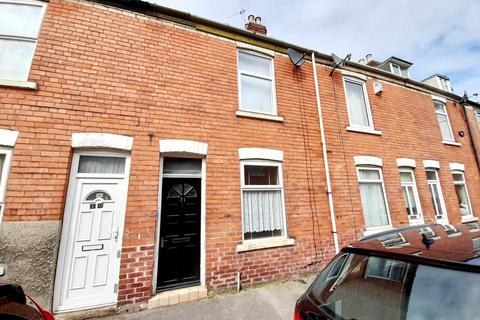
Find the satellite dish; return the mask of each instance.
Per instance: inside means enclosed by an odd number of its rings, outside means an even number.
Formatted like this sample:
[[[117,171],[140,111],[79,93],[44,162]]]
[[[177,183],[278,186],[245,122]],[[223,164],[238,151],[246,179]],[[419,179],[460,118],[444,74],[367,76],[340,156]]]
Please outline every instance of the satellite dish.
[[[303,53],[298,52],[295,50],[291,48],[287,48],[287,53],[289,57],[291,62],[298,68],[305,62],[305,54]]]
[[[349,54],[344,58],[342,60],[342,58],[338,56],[333,53],[332,54],[333,63],[332,61],[332,67],[336,68],[340,67],[344,65],[347,60],[348,62],[351,58],[351,54]]]
[[[351,54],[349,54],[344,58],[343,59],[333,53],[332,54],[332,60],[333,60],[331,65],[332,67],[332,69],[330,73],[330,77],[332,75],[334,70],[337,68],[341,67],[346,64],[345,63],[351,59]]]

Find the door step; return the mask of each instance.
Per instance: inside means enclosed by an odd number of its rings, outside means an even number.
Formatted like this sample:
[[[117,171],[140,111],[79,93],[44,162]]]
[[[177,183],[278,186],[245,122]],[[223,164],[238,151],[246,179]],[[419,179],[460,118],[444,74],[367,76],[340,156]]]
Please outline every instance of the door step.
[[[199,286],[190,287],[172,290],[158,293],[149,300],[147,308],[149,309],[153,309],[165,306],[173,305],[181,303],[190,302],[206,298],[208,297],[207,290],[206,288]]]

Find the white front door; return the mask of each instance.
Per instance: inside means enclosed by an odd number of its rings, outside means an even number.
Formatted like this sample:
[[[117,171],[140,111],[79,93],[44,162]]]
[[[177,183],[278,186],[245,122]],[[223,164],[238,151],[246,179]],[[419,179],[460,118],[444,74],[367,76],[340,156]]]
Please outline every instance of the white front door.
[[[126,178],[118,177],[118,173],[114,174],[95,174],[78,172],[70,184],[65,214],[64,227],[57,271],[57,278],[55,294],[55,311],[57,312],[77,310],[116,303],[119,275],[121,240],[127,195]],[[98,169],[107,157],[101,157],[101,160],[95,159],[92,168]],[[87,159],[92,162],[92,156]]]

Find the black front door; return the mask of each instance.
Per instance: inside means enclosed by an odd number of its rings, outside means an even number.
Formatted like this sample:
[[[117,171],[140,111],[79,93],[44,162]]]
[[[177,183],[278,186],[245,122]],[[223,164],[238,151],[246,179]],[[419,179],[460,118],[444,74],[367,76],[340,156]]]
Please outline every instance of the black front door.
[[[189,178],[164,178],[162,186],[162,195],[158,265],[157,286],[158,290],[170,289],[176,287],[199,284],[200,276],[200,223],[201,201],[201,179]]]

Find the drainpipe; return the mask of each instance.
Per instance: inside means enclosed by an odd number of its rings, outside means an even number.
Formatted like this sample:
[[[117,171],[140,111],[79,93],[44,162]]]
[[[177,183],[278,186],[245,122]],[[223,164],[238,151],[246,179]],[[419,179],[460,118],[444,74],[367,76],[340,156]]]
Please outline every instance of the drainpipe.
[[[313,69],[315,88],[316,99],[320,130],[321,134],[322,148],[324,163],[327,187],[327,191],[329,204],[329,208],[332,228],[332,232],[334,241],[335,251],[337,254],[339,251],[339,245],[336,224],[334,208],[332,191],[330,178],[328,157],[327,156],[327,150],[323,119],[318,86],[318,81],[316,69],[316,62],[315,53],[316,52],[312,51],[311,56]]]

